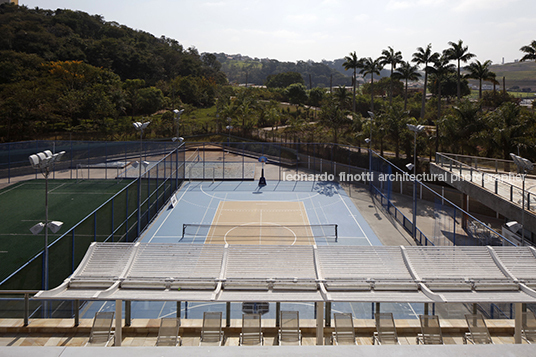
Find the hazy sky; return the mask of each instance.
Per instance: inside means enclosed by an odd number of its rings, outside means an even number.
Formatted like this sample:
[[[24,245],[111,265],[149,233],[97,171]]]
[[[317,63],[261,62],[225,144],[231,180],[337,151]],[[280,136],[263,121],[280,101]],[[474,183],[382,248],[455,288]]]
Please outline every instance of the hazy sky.
[[[448,42],[462,40],[480,61],[491,60],[495,63],[510,62],[523,56],[518,49],[536,39],[535,26],[536,0],[283,0],[73,0],[20,0],[18,4],[47,9],[67,8],[102,15],[106,21],[114,21],[132,28],[148,32],[158,37],[164,36],[178,40],[185,48],[195,46],[199,52],[224,52],[228,54],[241,54],[261,58],[272,58],[283,61],[335,59],[343,57],[356,50],[358,57],[378,57],[382,50],[390,46],[402,53],[405,60],[409,60],[417,48],[432,43],[433,50],[439,52],[448,47]]]

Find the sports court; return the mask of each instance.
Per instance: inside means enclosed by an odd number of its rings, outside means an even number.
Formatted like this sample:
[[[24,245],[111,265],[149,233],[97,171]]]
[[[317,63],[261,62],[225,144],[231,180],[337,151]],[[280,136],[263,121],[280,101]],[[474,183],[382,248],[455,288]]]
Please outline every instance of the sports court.
[[[140,238],[140,242],[171,243],[239,244],[288,245],[381,245],[379,240],[345,191],[337,183],[313,181],[268,181],[266,186],[258,186],[257,181],[192,181],[183,185],[176,195],[177,203],[161,212]],[[175,316],[177,307],[176,302],[134,302],[132,306],[133,318],[147,318]],[[226,307],[224,303],[181,302],[181,316],[188,318],[201,318],[204,311],[225,311]],[[352,312],[356,318],[371,318],[373,303],[333,303],[332,312]],[[382,309],[393,312],[397,318],[416,318],[423,304],[387,304],[382,304]],[[298,310],[303,318],[314,318],[314,303],[281,303],[281,309]],[[90,303],[82,315],[91,316],[98,310],[113,310],[114,303]],[[233,303],[231,309],[231,318],[240,319],[245,308],[244,304]],[[262,318],[275,319],[275,304],[269,303],[269,311]]]
[[[291,181],[268,181],[267,186],[259,186],[256,181],[237,181],[197,182],[193,181],[184,185],[177,194],[177,204],[160,214],[141,238],[141,242],[178,243],[249,244],[318,245],[336,244],[349,245],[381,245],[378,239],[346,193],[338,184],[329,182]]]

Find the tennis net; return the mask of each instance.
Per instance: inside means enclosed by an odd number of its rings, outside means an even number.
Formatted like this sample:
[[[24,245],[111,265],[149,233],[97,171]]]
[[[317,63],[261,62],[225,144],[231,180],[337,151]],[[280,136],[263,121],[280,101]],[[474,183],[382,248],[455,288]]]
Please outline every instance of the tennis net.
[[[183,224],[182,239],[187,238],[205,237],[240,238],[256,237],[271,238],[279,238],[283,237],[296,238],[310,238],[331,240],[337,242],[338,240],[338,224],[293,225],[268,223],[264,224],[242,224],[238,225],[226,224]]]

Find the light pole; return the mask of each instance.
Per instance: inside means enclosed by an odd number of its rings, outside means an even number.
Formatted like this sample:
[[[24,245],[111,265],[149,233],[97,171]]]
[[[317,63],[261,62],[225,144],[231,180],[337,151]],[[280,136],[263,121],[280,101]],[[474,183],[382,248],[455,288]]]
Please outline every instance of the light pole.
[[[521,224],[522,226],[522,230],[521,245],[524,246],[524,236],[525,232],[524,227],[524,222],[525,200],[525,179],[527,172],[532,170],[534,166],[532,162],[524,158],[514,154],[510,152],[510,156],[511,156],[518,169],[518,172],[522,172],[523,181],[522,186],[522,220]]]
[[[181,115],[184,111],[184,109],[180,110],[174,109],[173,111],[175,115],[176,133],[176,135],[173,141],[179,140],[179,145],[184,140],[183,138],[179,136],[179,124]]]
[[[414,132],[414,158],[413,171],[414,175],[413,179],[414,183],[413,194],[413,226],[412,233],[414,239],[416,240],[416,229],[417,207],[417,181],[416,177],[417,161],[417,134],[423,131],[425,126],[419,125],[407,124],[408,129]]]
[[[55,234],[60,229],[64,222],[54,221],[49,222],[48,213],[48,178],[50,171],[50,169],[54,163],[60,160],[65,153],[65,150],[58,153],[52,154],[52,152],[48,150],[45,151],[34,154],[29,156],[29,161],[34,169],[39,169],[45,178],[45,223],[41,222],[33,226],[30,230],[34,235],[40,234],[44,227],[45,233],[44,251],[43,260],[43,268],[44,274],[43,289],[48,290],[49,273],[48,262],[49,259],[48,254],[48,228]]]
[[[233,128],[233,126],[232,125],[228,125],[227,124],[226,129],[228,129],[228,146],[230,146],[230,133]]]
[[[151,122],[149,121],[143,123],[139,122],[134,122],[133,125],[136,130],[140,132],[140,156],[139,167],[138,190],[138,204],[137,221],[138,219],[137,226],[137,234],[139,238],[141,230],[141,186],[143,155],[143,132]]]
[[[374,118],[374,114],[372,111],[368,111],[369,117],[370,115],[369,122],[369,129],[370,127],[369,134],[369,138],[366,138],[365,141],[368,144],[369,148],[368,147],[369,155],[369,174],[370,190],[372,193],[372,153],[371,149],[372,139],[372,126]]]

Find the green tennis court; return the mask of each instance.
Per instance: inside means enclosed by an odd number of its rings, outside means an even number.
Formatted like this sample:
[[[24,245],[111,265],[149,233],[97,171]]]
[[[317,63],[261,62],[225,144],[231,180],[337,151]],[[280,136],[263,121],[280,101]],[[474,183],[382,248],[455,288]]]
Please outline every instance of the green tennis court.
[[[0,210],[2,214],[0,230],[0,282],[38,253],[44,249],[44,231],[34,236],[29,229],[36,224],[45,220],[45,179],[21,182],[0,190]],[[131,180],[88,180],[83,181],[55,179],[49,181],[49,220],[55,220],[65,222],[59,233],[53,234],[49,231],[49,244],[76,224],[126,186],[132,182]],[[66,257],[71,255],[66,253]]]

